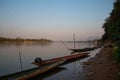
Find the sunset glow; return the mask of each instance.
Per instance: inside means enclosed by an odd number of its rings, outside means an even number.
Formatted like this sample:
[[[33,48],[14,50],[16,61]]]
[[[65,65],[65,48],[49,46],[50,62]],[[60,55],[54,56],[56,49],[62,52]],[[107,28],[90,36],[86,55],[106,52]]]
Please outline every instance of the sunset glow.
[[[88,40],[94,38],[100,38],[104,32],[102,28],[101,28],[104,23],[104,20],[108,17],[110,12],[111,12],[114,0],[94,0],[90,1],[86,0],[0,0],[0,37],[7,37],[14,38],[18,37],[25,38],[45,38],[55,40],[72,40],[72,34],[75,33],[77,38],[77,40]]]

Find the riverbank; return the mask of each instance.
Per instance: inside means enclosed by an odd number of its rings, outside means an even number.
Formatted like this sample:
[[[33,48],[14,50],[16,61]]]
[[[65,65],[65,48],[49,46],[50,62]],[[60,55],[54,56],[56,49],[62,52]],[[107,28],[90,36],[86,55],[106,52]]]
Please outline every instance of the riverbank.
[[[106,48],[102,49],[99,53],[97,53],[95,57],[91,58],[89,61],[84,63],[85,67],[84,66],[85,73],[87,76],[88,80],[120,80],[120,64],[115,63],[115,62],[112,55],[112,48]]]

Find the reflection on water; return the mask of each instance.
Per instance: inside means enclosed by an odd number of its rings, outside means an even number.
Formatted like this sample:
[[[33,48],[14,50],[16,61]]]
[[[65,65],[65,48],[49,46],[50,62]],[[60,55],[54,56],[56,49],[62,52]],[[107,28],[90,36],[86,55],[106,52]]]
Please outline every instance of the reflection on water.
[[[65,48],[65,46],[61,43],[53,42],[55,43],[45,44],[36,44],[38,43],[30,44],[0,44],[0,76],[7,74],[8,74],[20,71],[19,56],[18,54],[20,49],[23,64],[23,68],[24,70],[29,69],[35,67],[32,63],[36,57],[40,57],[44,60],[47,59],[56,58],[54,57],[59,57],[63,56],[68,55],[72,52],[71,51]],[[82,79],[80,80],[85,80],[85,76],[82,73],[82,67],[81,63],[87,60],[91,57],[93,57],[98,51],[99,53],[99,49],[98,49],[94,51],[90,51],[90,57],[81,59],[78,60],[67,64],[62,65],[59,67],[63,67],[66,69],[60,70],[62,69],[57,70],[57,69],[51,71],[51,72],[41,76],[39,76],[35,79],[40,80],[71,80],[75,79],[77,80]],[[76,43],[76,48],[80,48],[89,47],[93,46],[92,43],[84,43],[78,42],[80,43]],[[73,48],[73,43],[71,42],[67,42],[65,43],[69,48]],[[53,74],[54,71],[54,76]],[[55,72],[56,70],[56,74]]]
[[[11,45],[19,47],[23,45],[30,46],[42,46],[42,47],[51,45],[53,42],[38,42],[26,43],[21,42],[23,43],[19,42],[16,42],[18,43],[0,43],[0,47],[8,46],[12,46]]]
[[[54,69],[53,70],[48,72],[41,75],[39,75],[33,78],[29,79],[30,80],[44,80],[44,79],[54,75],[62,71],[67,70],[65,67],[58,67]]]

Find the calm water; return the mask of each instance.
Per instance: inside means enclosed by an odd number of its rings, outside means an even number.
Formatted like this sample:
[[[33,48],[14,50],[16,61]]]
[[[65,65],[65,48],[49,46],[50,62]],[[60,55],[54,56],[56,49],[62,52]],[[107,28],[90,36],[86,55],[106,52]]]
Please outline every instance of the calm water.
[[[20,52],[22,57],[23,67],[24,70],[27,69],[35,67],[32,63],[36,57],[40,57],[44,60],[45,59],[49,59],[61,56],[69,55],[72,52],[68,50],[67,49],[62,43],[53,42],[55,43],[47,44],[24,44],[20,45],[12,44],[0,44],[0,76],[16,72],[20,71],[19,56],[19,50]],[[91,56],[87,58],[82,59],[72,62],[68,64],[63,65],[59,67],[54,70],[53,70],[46,74],[38,76],[39,77],[33,78],[36,80],[81,80],[86,80],[86,78],[84,74],[82,74],[83,72],[82,68],[82,64],[81,63],[88,60],[88,59],[92,57],[101,50],[99,49],[94,50],[96,51],[91,51],[90,54]],[[93,46],[92,43],[76,43],[76,47],[78,48],[91,47]],[[65,43],[69,48],[73,48],[73,43],[69,43],[67,42]]]

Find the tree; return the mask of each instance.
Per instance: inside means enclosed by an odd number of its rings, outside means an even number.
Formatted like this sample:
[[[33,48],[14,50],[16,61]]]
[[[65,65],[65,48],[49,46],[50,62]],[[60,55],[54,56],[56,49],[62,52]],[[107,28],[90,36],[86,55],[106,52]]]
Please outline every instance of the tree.
[[[105,32],[103,36],[102,35],[102,40],[107,40],[105,41],[109,40],[114,41],[120,40],[120,0],[116,0],[116,3],[115,1],[114,6],[112,12],[111,12],[109,17],[106,19],[104,24],[103,25],[104,30]]]

